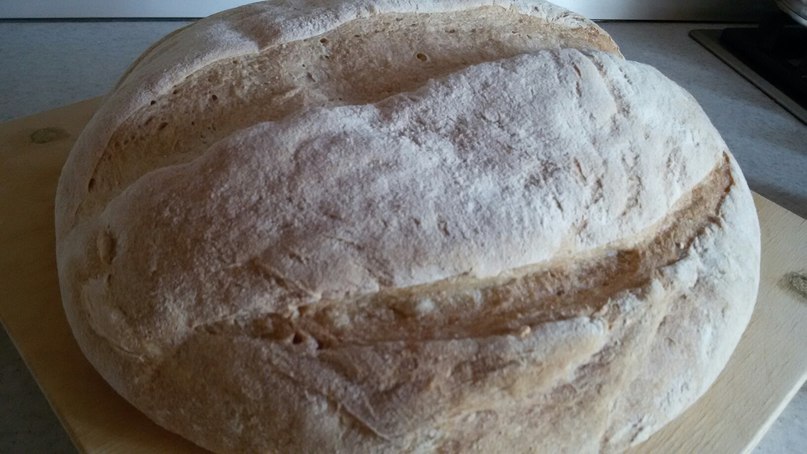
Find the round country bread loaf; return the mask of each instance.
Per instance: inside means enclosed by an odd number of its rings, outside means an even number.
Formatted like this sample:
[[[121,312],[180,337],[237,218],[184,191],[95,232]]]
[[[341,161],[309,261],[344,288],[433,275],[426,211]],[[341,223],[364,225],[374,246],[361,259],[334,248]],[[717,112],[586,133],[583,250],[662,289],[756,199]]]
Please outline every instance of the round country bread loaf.
[[[62,172],[56,200],[57,260],[64,307],[75,337],[87,358],[115,390],[155,422],[211,450],[221,452],[612,452],[641,442],[702,396],[726,363],[751,315],[758,285],[760,234],[750,190],[725,144],[693,97],[652,68],[623,59],[610,37],[588,20],[543,1],[263,1],[215,15],[174,33],[152,47],[128,71],[81,134]]]

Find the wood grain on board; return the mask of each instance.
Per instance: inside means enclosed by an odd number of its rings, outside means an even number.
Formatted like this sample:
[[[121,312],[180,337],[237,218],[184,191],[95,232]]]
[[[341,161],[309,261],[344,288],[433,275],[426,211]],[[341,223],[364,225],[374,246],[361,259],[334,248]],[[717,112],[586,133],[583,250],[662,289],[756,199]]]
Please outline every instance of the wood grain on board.
[[[74,140],[99,104],[98,98],[0,125],[0,319],[78,450],[93,453],[118,453],[159,452],[188,453],[205,451],[157,426],[116,394],[85,360],[72,337],[62,310],[55,267],[53,219],[55,189],[60,169]],[[807,273],[807,222],[764,198],[755,196],[762,227],[762,278],[758,302],[750,324],[728,366],[703,398],[668,426],[632,451],[639,452],[742,452],[752,449],[807,377],[807,349],[803,348],[803,336],[807,331],[807,298],[790,287],[795,273]]]

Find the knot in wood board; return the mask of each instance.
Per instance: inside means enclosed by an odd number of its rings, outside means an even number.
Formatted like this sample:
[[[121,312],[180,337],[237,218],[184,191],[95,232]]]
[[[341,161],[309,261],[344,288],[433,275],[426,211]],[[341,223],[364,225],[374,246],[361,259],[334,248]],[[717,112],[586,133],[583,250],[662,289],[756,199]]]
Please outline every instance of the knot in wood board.
[[[42,128],[35,131],[29,136],[32,143],[41,144],[47,143],[66,138],[71,135],[64,129],[56,127],[45,127],[47,128]]]
[[[785,280],[787,285],[790,289],[798,294],[803,298],[807,298],[807,275],[793,272],[785,276]]]

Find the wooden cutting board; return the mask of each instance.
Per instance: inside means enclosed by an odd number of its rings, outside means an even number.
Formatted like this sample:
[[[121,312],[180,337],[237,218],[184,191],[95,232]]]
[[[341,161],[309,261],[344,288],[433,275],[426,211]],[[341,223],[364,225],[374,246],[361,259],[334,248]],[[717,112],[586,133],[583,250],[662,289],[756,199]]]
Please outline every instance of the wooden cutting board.
[[[94,99],[0,125],[0,319],[79,451],[97,453],[204,452],[200,448],[158,427],[117,395],[86,362],[72,337],[62,311],[55,267],[53,228],[54,194],[59,171],[73,142],[100,102]],[[799,282],[798,274],[807,275],[807,222],[762,197],[755,196],[762,227],[762,281],[758,302],[750,324],[728,366],[706,395],[684,414],[633,451],[638,452],[699,452],[734,453],[752,450],[807,377],[807,350],[804,346],[804,336],[807,331],[807,295],[794,289],[800,285],[804,293],[807,280]]]

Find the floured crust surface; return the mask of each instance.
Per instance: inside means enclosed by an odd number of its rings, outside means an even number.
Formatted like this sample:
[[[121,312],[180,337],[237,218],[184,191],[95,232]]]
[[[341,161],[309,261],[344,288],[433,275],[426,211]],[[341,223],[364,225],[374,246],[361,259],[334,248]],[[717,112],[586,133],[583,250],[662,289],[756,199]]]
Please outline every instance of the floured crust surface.
[[[623,60],[612,41],[592,23],[545,3],[397,2],[280,2],[255,4],[211,17],[157,44],[133,66],[79,140],[66,165],[57,196],[57,246],[61,288],[68,318],[83,352],[118,392],[158,423],[216,451],[326,452],[469,451],[616,451],[645,439],[701,395],[721,370],[749,319],[758,286],[759,230],[748,187],[724,143],[692,97],[651,68]]]

